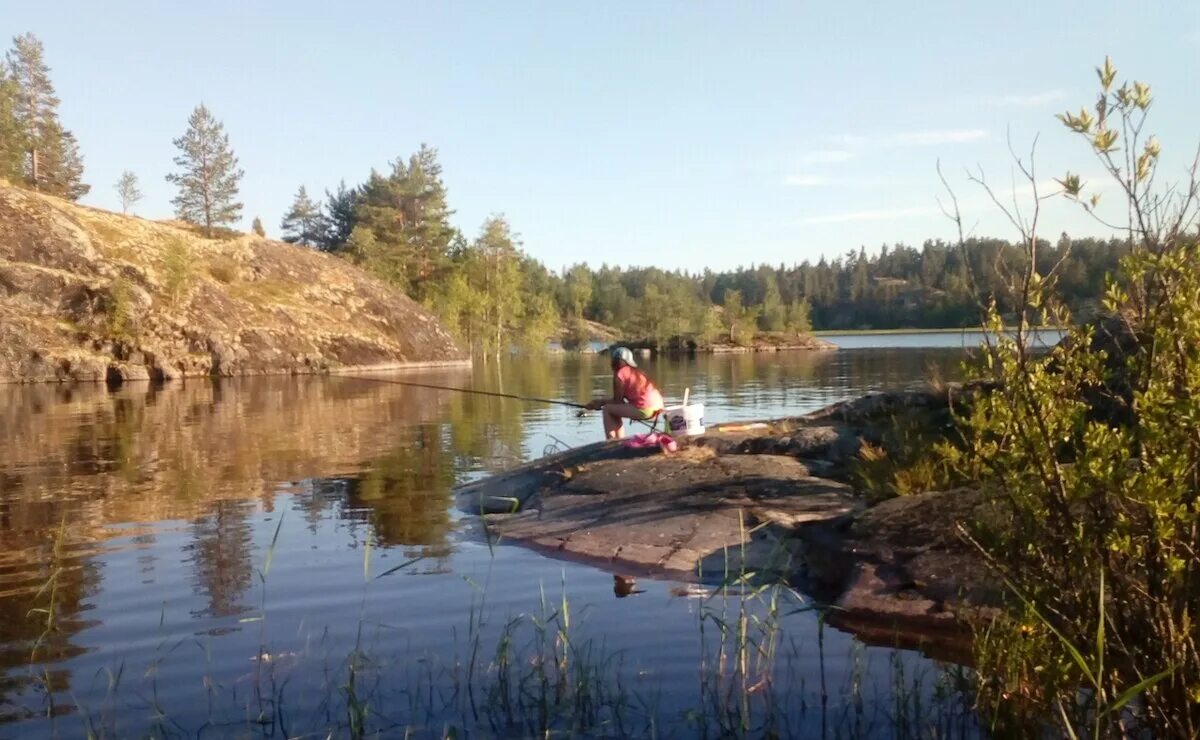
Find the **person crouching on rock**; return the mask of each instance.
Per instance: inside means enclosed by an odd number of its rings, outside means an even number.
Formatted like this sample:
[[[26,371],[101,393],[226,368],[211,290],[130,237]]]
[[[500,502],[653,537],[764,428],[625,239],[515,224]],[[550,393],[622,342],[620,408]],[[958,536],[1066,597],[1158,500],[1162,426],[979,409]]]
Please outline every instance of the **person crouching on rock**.
[[[630,349],[623,347],[614,347],[611,351],[611,361],[613,373],[613,394],[612,398],[596,399],[587,404],[588,410],[602,410],[604,428],[607,439],[620,439],[624,437],[624,419],[648,421],[663,409],[663,399],[661,393],[645,373],[638,369]]]

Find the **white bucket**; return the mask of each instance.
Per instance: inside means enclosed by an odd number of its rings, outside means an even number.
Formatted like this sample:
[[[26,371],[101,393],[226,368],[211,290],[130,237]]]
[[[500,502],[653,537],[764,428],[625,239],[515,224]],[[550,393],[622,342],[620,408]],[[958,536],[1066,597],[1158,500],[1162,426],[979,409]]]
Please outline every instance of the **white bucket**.
[[[666,417],[669,433],[674,434],[682,432],[688,435],[698,435],[704,433],[703,418],[704,404],[686,404],[688,405],[666,407],[663,411]]]

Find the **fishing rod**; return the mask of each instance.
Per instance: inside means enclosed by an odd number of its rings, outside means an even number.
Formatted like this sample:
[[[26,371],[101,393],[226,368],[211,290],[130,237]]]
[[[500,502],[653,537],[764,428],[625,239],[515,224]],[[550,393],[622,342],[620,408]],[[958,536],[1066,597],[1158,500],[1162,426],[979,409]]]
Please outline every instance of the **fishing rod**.
[[[586,405],[561,400],[537,397],[533,397],[474,389],[398,380],[389,378],[377,378],[354,375],[339,375],[337,377],[373,382],[392,384],[411,387],[448,391],[472,394],[565,406],[583,410],[589,410]]]

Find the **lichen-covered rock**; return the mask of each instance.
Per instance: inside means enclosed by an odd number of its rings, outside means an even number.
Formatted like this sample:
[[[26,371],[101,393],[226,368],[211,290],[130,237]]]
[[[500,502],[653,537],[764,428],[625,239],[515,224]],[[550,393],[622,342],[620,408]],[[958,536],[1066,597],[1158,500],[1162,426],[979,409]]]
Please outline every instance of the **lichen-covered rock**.
[[[121,216],[0,184],[0,381],[118,381],[196,376],[334,372],[343,369],[465,362],[467,358],[437,321],[418,304],[342,259],[313,250],[246,235],[206,240],[184,226]]]

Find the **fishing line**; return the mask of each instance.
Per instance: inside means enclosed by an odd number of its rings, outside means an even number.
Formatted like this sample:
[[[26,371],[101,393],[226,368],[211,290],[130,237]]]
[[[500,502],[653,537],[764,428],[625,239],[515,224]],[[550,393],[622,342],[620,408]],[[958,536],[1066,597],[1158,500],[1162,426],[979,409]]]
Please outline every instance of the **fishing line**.
[[[588,411],[586,405],[554,399],[526,396],[467,388],[440,385],[399,380],[388,378],[380,378],[351,375],[334,374],[335,376],[350,379],[428,389],[448,391],[472,394],[565,406]]]

